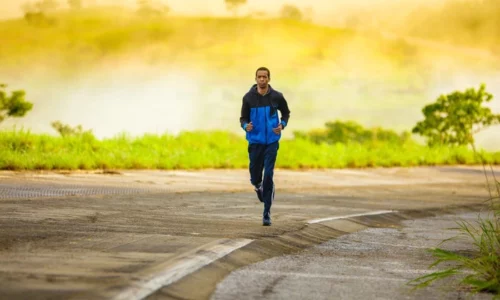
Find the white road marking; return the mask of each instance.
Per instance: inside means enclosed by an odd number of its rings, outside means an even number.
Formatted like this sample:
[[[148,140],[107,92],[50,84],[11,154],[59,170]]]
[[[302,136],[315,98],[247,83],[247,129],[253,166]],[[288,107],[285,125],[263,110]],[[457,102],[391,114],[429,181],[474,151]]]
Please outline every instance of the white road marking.
[[[307,273],[297,272],[288,272],[272,271],[254,270],[249,271],[243,271],[249,273],[265,275],[271,275],[289,277],[311,278],[316,279],[342,279],[367,280],[390,281],[406,281],[408,280],[400,277],[393,278],[377,276],[350,275],[324,274]]]
[[[398,211],[383,210],[385,211],[375,211],[366,213],[354,214],[342,216],[331,217],[319,219],[311,220],[306,223],[310,224],[313,224],[318,223],[335,220],[344,219],[353,217],[366,216],[383,214],[396,212]]]
[[[174,282],[190,274],[224,256],[254,241],[249,239],[223,239],[217,244],[202,248],[184,257],[173,263],[169,263],[162,270],[162,266],[157,267],[158,271],[149,273],[142,276],[137,274],[132,274],[131,281],[127,288],[123,289],[111,299],[142,299],[152,294],[161,288]]]
[[[360,241],[360,243],[367,244],[371,244],[387,246],[396,247],[410,248],[421,249],[428,249],[431,247],[429,246],[417,246],[400,244],[386,243],[377,242],[373,241]]]

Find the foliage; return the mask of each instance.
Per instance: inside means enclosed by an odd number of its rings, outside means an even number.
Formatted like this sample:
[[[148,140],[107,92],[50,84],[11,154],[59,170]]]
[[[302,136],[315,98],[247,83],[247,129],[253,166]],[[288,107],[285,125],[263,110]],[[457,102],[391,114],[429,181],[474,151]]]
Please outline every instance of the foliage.
[[[325,122],[326,129],[322,130],[314,130],[307,132],[302,132],[298,131],[294,132],[294,136],[298,138],[304,138],[318,144],[323,143],[333,144],[336,143],[359,143],[363,144],[370,143],[380,143],[403,144],[408,141],[410,141],[410,134],[406,132],[399,134],[391,130],[380,128],[367,129],[358,123],[353,121],[348,121],[344,122],[340,121]]]
[[[237,9],[241,6],[246,4],[247,2],[247,0],[224,0],[226,5],[226,8],[234,13],[236,13]]]
[[[461,277],[458,284],[470,289],[473,293],[484,292],[488,292],[493,294],[495,299],[500,299],[500,211],[499,207],[500,193],[500,184],[497,180],[492,169],[497,195],[489,200],[489,208],[494,214],[486,217],[478,216],[478,220],[473,223],[461,220],[457,222],[458,226],[458,236],[444,241],[442,243],[459,238],[463,238],[470,243],[473,248],[472,252],[466,253],[458,253],[438,247],[429,250],[436,259],[428,268],[432,268],[444,263],[448,266],[443,270],[438,270],[429,274],[415,278],[407,283],[411,285],[415,285],[414,289],[422,288],[428,286],[435,281],[451,277]],[[487,175],[487,184],[490,185]]]
[[[44,13],[40,12],[26,12],[24,16],[26,21],[31,24],[36,25],[50,25],[52,24],[51,20],[46,17]]]
[[[463,92],[457,91],[447,95],[442,95],[437,99],[435,103],[427,105],[422,109],[425,119],[417,123],[412,132],[427,137],[429,146],[438,145],[465,145],[469,144],[474,145],[474,134],[492,125],[500,123],[500,115],[494,115],[489,107],[482,107],[483,103],[491,101],[493,96],[485,91],[485,86],[483,83],[478,90],[471,88]]]
[[[124,134],[111,138],[99,140],[90,134],[69,134],[64,136],[55,136],[19,131],[0,132],[0,169],[20,170],[55,169],[100,169],[104,168],[123,169],[194,169],[217,168],[248,168],[248,155],[244,136],[221,131],[203,132],[183,132],[178,135],[156,135],[148,134],[137,137],[131,137]],[[297,138],[292,140],[284,140],[280,142],[280,153],[276,164],[277,168],[296,169],[321,168],[352,168],[467,164],[478,164],[477,160],[471,151],[464,147],[438,147],[432,148],[409,141],[403,144],[389,143],[366,144],[354,143],[316,144],[308,139]],[[485,160],[493,164],[500,164],[500,152],[496,153],[484,153]]]
[[[10,96],[7,94],[6,89],[7,85],[3,84],[0,84],[0,123],[8,117],[15,117],[17,118],[22,117],[33,108],[33,104],[25,100],[26,93],[22,90],[17,90],[12,92]]]
[[[77,125],[76,127],[72,127],[59,121],[55,121],[51,123],[51,125],[62,137],[71,136],[79,136],[86,135],[93,136],[92,130],[83,130],[83,129],[82,125]]]
[[[58,7],[58,3],[54,0],[40,0],[33,3],[29,2],[26,3],[21,7],[24,12],[24,18],[29,24],[34,25],[40,26],[51,25],[55,25],[55,20],[52,18],[48,18],[47,14],[54,11]]]
[[[55,0],[40,0],[33,3],[34,4],[29,3],[28,6],[24,6],[29,8],[31,4],[31,9],[30,10],[34,11],[47,13],[56,10],[59,6],[57,1]]]
[[[293,5],[285,4],[282,8],[280,12],[281,16],[281,18],[294,20],[299,21],[301,21],[303,18],[303,14],[301,10],[297,7]]]
[[[152,0],[137,0],[138,11],[139,15],[145,16],[146,17],[157,16],[162,17],[160,16],[165,16],[170,12],[170,8],[166,5]]]
[[[483,292],[493,293],[495,299],[500,299],[500,182],[497,178],[491,162],[486,159],[483,153],[478,152],[471,141],[474,157],[482,164],[487,186],[489,192],[488,209],[490,213],[484,218],[480,213],[477,220],[474,224],[463,220],[457,221],[458,227],[458,235],[453,238],[445,240],[442,243],[459,238],[463,238],[472,245],[472,250],[465,253],[458,253],[454,251],[446,250],[438,246],[429,250],[436,259],[428,268],[432,268],[444,263],[447,267],[443,270],[438,270],[429,274],[418,277],[408,282],[408,284],[415,285],[414,289],[423,288],[438,280],[453,277],[462,277],[457,283],[469,289],[474,293]],[[485,167],[486,163],[490,165],[492,183]]]
[[[83,8],[82,7],[82,0],[68,0],[68,4],[70,8],[75,10]]]

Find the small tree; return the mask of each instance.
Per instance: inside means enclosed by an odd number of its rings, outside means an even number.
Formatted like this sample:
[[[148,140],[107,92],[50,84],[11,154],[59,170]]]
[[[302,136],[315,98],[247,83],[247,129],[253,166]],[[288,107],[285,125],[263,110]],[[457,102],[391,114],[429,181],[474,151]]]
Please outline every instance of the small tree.
[[[84,130],[81,124],[74,127],[71,126],[67,124],[63,124],[62,122],[58,121],[53,121],[52,123],[51,121],[51,126],[63,137],[70,136],[74,136],[93,135],[92,130]]]
[[[145,17],[159,16],[157,17],[159,17],[167,15],[170,11],[170,7],[166,5],[156,2],[152,0],[137,0],[137,4],[138,8],[137,12],[141,15]]]
[[[492,100],[493,96],[485,91],[485,86],[483,83],[478,90],[472,88],[468,89],[464,92],[456,91],[447,95],[442,95],[437,99],[435,103],[427,105],[422,109],[425,119],[417,123],[412,132],[428,138],[427,139],[428,146],[439,145],[465,145],[469,144],[474,146],[474,134],[492,125],[500,123],[500,115],[493,114],[489,108],[481,106],[484,102],[488,102]]]
[[[24,3],[21,7],[24,13],[24,17],[27,22],[34,25],[55,25],[55,19],[47,17],[47,14],[57,9],[58,3],[54,0],[41,0],[33,3],[31,2]]]
[[[300,21],[304,18],[303,14],[299,8],[295,6],[286,4],[288,5],[284,5],[281,10],[281,18],[285,19],[289,19],[293,20]]]
[[[68,0],[68,4],[71,9],[76,10],[81,9],[82,7],[82,0]]]
[[[25,100],[25,91],[21,90],[13,91],[10,96],[9,96],[5,90],[8,85],[0,84],[0,123],[8,117],[23,117],[26,113],[32,109],[33,104]]]
[[[226,8],[234,14],[236,14],[239,7],[246,4],[247,2],[247,0],[225,0]]]

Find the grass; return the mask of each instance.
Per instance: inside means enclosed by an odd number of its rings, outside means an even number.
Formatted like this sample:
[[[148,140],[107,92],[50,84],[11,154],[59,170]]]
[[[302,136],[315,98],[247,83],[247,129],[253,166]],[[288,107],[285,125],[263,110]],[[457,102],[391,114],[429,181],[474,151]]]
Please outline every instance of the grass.
[[[201,132],[203,131],[185,132],[178,135],[154,135],[148,134],[137,137],[132,137],[122,134],[113,138],[98,140],[91,133],[62,137],[43,134],[34,134],[27,131],[0,131],[0,170],[68,170],[117,169],[158,169],[162,170],[222,168],[247,168],[248,164],[247,143],[243,136],[221,131]],[[340,143],[332,144],[322,143],[318,144],[302,138],[281,141],[276,167],[288,169],[388,167],[399,166],[404,167],[433,165],[479,164],[472,151],[463,147],[454,148],[442,147],[430,148],[418,144],[410,140],[401,144],[392,143]],[[500,152],[483,154],[489,163],[500,164]]]
[[[435,261],[428,268],[432,268],[442,264],[446,264],[446,268],[437,270],[431,273],[414,279],[408,282],[409,285],[414,285],[414,289],[424,288],[435,282],[443,279],[452,277],[459,280],[454,282],[458,287],[462,287],[473,293],[490,293],[494,299],[500,299],[500,186],[500,182],[497,178],[490,163],[491,173],[489,177],[485,167],[484,171],[490,195],[490,199],[488,199],[489,209],[486,218],[479,214],[476,222],[470,222],[463,220],[457,221],[458,227],[453,229],[458,232],[457,236],[443,241],[436,247],[428,250],[435,257]],[[470,244],[472,251],[465,253],[459,253],[441,248],[440,245],[454,239],[464,239],[466,243]],[[482,160],[484,168],[485,163],[482,155],[475,155]],[[493,189],[491,189],[490,177],[493,177]]]
[[[458,253],[438,247],[429,250],[436,259],[429,267],[430,268],[446,263],[448,266],[444,269],[419,277],[409,282],[409,284],[414,284],[416,289],[426,287],[436,281],[450,277],[460,277],[457,284],[466,288],[473,293],[486,292],[493,294],[495,300],[500,298],[500,210],[494,209],[494,215],[485,218],[480,217],[473,223],[462,220],[457,222],[459,227],[455,229],[460,233],[454,238],[464,238],[467,243],[471,244],[473,249],[472,253]],[[499,200],[500,194],[495,200]]]

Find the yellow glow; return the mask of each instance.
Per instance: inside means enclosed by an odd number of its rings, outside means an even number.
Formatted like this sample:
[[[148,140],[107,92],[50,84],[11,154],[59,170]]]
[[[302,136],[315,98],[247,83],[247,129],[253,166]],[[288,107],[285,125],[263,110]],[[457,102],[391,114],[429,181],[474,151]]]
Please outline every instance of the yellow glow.
[[[269,15],[277,15],[283,3],[295,4],[300,8],[312,8],[314,21],[331,27],[302,23],[265,20],[237,20],[216,17],[232,15],[226,9],[223,1],[196,0],[178,1],[170,0],[173,17],[165,22],[148,22],[137,18],[131,10],[125,13],[105,11],[92,17],[67,17],[60,27],[33,30],[24,22],[7,21],[0,23],[0,37],[4,45],[0,49],[0,79],[13,88],[25,89],[36,107],[26,118],[4,122],[2,126],[16,124],[29,127],[36,131],[51,131],[50,122],[56,120],[93,129],[98,136],[110,136],[125,131],[135,134],[198,129],[222,129],[239,132],[238,121],[241,98],[253,82],[253,71],[260,66],[268,66],[272,72],[271,85],[284,92],[290,103],[292,112],[291,127],[284,134],[289,138],[294,131],[322,127],[324,122],[335,119],[353,119],[367,126],[382,126],[406,131],[422,117],[420,110],[423,105],[433,101],[442,93],[478,86],[484,81],[496,100],[492,104],[496,112],[500,111],[499,58],[488,45],[497,45],[498,36],[489,22],[474,33],[472,43],[462,29],[451,26],[435,26],[428,36],[415,37],[406,34],[416,23],[405,23],[406,14],[418,5],[440,6],[445,1],[381,0],[346,1],[252,0],[238,12],[240,16],[263,10]],[[20,7],[24,0],[9,0],[3,7],[0,17],[6,18],[21,15]],[[497,148],[500,144],[499,129],[495,128],[478,139]],[[356,28],[345,29],[357,14]],[[209,18],[179,16],[183,14],[216,16]],[[112,14],[105,26],[98,24],[108,15]],[[452,43],[456,37],[464,38],[462,43]],[[429,36],[438,32],[443,35],[438,38]],[[101,5],[113,3],[95,0]],[[136,1],[127,1],[131,8]]]

